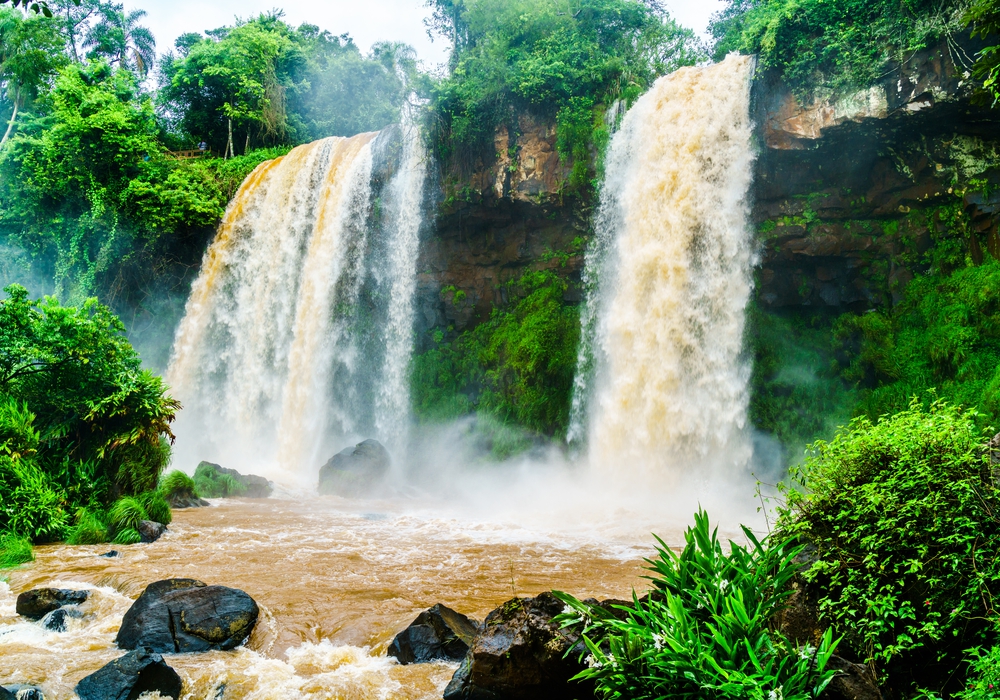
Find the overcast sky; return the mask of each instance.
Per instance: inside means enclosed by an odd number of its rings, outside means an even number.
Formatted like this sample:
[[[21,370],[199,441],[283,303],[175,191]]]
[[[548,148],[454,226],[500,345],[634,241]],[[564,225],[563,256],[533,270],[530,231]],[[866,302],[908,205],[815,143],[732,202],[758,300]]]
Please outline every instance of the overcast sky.
[[[428,12],[423,0],[328,0],[321,2],[298,0],[287,2],[279,0],[138,0],[125,0],[126,9],[145,9],[148,13],[146,25],[154,32],[159,53],[172,48],[176,38],[185,32],[203,31],[232,23],[235,17],[248,18],[277,7],[284,7],[286,20],[295,27],[306,21],[335,34],[349,33],[364,52],[374,43],[381,40],[402,41],[415,47],[419,58],[430,68],[446,60],[447,44],[439,39],[432,43],[428,37],[422,21]],[[703,33],[710,15],[724,4],[722,0],[665,0],[665,4],[678,22]]]

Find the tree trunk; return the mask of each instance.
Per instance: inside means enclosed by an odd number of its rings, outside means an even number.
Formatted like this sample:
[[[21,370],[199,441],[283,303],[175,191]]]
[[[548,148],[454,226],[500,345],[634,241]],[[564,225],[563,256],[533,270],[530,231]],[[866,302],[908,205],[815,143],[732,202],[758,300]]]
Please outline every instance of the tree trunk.
[[[19,89],[15,94],[13,102],[13,111],[6,130],[0,142],[0,147],[1,149],[12,133],[16,118],[18,113]]]
[[[228,139],[226,153],[225,158],[227,159],[234,156],[233,147],[232,122],[231,117],[228,120]]]
[[[248,128],[244,153],[246,155],[249,151],[249,145],[250,137],[249,130]]]

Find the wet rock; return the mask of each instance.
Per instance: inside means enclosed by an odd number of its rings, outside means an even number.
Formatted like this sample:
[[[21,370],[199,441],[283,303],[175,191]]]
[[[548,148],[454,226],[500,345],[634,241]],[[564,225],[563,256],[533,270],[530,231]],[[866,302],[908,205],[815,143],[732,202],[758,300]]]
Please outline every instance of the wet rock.
[[[181,697],[182,682],[177,673],[163,661],[162,656],[147,649],[138,649],[106,665],[96,672],[84,678],[75,688],[81,700],[133,700],[143,693],[156,691],[163,697],[170,697],[177,700]]]
[[[377,489],[387,474],[391,464],[391,459],[387,450],[376,440],[368,439],[335,455],[320,469],[318,489],[320,494],[352,497],[369,494]]]
[[[152,521],[147,520],[143,520],[139,522],[137,529],[141,537],[142,543],[151,543],[156,541],[167,529],[166,525]]]
[[[469,653],[445,690],[444,700],[482,700],[502,698],[506,700],[534,700],[539,697],[548,700],[583,700],[594,697],[593,684],[568,681],[582,669],[576,650],[566,655],[580,640],[578,635],[551,620],[562,612],[563,604],[550,593],[544,593],[534,598],[512,599],[489,614],[472,643]]]
[[[884,700],[880,690],[868,667],[860,664],[856,664],[837,656],[832,656],[828,663],[827,668],[838,672],[821,696],[821,700]]]
[[[33,620],[39,620],[49,613],[65,605],[77,605],[87,601],[90,591],[48,588],[41,588],[23,592],[16,598],[16,612],[20,615]]]
[[[16,700],[46,700],[42,690],[34,686],[26,685],[9,686],[7,689]]]
[[[66,623],[67,613],[65,608],[59,608],[47,614],[42,620],[42,624],[45,629],[56,632],[66,632]]]
[[[437,604],[422,613],[404,630],[398,634],[390,645],[387,654],[396,658],[400,664],[421,663],[442,659],[460,661],[465,657],[478,630],[478,624],[461,614],[441,604]]]
[[[124,649],[146,648],[157,653],[177,653],[232,649],[243,643],[251,634],[259,615],[259,609],[255,601],[243,591],[222,586],[210,586],[193,579],[170,579],[150,584],[126,613],[116,638],[117,645]]]
[[[172,509],[180,509],[200,507],[207,507],[211,505],[208,501],[194,495],[191,491],[171,494],[167,499]]]
[[[273,486],[266,478],[255,475],[244,475],[234,469],[226,468],[214,463],[203,461],[197,467],[196,476],[199,471],[208,471],[211,476],[216,479],[222,475],[228,475],[243,487],[240,497],[251,498],[267,498],[273,493]]]
[[[17,700],[15,694],[6,688],[0,685],[0,700]]]
[[[110,551],[97,556],[107,558],[112,558],[120,556],[118,550],[110,550]]]

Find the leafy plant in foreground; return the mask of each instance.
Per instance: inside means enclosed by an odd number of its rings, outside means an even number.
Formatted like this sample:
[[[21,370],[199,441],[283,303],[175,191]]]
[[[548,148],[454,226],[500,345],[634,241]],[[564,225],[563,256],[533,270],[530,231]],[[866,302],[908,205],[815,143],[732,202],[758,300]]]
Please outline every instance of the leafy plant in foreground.
[[[129,527],[118,532],[112,541],[113,544],[120,545],[130,545],[140,543],[142,539],[140,533],[135,529]]]
[[[140,521],[149,519],[144,507],[137,498],[125,497],[115,502],[109,511],[108,518],[110,531],[115,533],[117,544],[117,535],[126,530],[137,530]]]
[[[160,490],[152,490],[139,495],[138,500],[147,514],[149,520],[166,525],[169,525],[172,521],[172,513],[170,505]]]
[[[777,535],[813,544],[815,561],[804,574],[810,598],[818,607],[821,621],[844,632],[846,647],[875,671],[880,681],[902,695],[918,688],[952,693],[962,681],[959,670],[966,648],[994,646],[998,616],[993,599],[1000,591],[1000,562],[995,551],[1000,537],[1000,495],[982,433],[976,426],[976,414],[939,400],[924,408],[915,398],[907,410],[874,423],[866,417],[857,418],[830,442],[818,442],[801,469],[792,469],[792,482],[802,489],[786,491],[787,503],[779,511]]]
[[[596,680],[599,693],[606,698],[644,700],[664,697],[695,700],[710,698],[799,699],[818,697],[835,673],[825,669],[836,645],[828,629],[818,647],[798,647],[781,633],[770,629],[770,622],[792,593],[790,581],[802,567],[793,562],[803,549],[787,542],[769,547],[744,526],[748,548],[730,542],[730,553],[726,555],[705,511],[697,512],[694,526],[685,532],[686,547],[677,555],[658,537],[657,558],[648,560],[653,592],[641,599],[633,594],[633,606],[616,606],[624,615],[620,617],[599,607],[589,605],[561,592],[554,593],[567,604],[564,626],[583,623],[588,667],[575,678]]]
[[[71,529],[66,542],[71,545],[85,545],[100,544],[109,541],[107,518],[105,513],[87,508],[81,508],[77,513],[75,526]]]

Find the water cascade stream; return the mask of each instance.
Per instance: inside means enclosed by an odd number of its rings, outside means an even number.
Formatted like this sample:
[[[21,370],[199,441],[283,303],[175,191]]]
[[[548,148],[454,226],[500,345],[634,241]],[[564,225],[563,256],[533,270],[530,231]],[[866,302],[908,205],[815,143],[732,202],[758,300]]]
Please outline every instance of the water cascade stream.
[[[746,462],[751,448],[744,433],[749,365],[741,357],[745,310],[751,289],[752,245],[747,222],[752,159],[749,93],[752,59],[735,55],[714,66],[682,69],[662,78],[627,113],[610,146],[593,244],[586,261],[585,282],[590,290],[583,317],[585,339],[580,356],[570,440],[585,441],[595,467],[624,476],[622,464],[642,478],[675,474],[686,464],[697,464],[705,477],[707,464],[727,471]]]
[[[204,260],[177,333],[167,382],[185,407],[178,422],[177,465],[189,467],[203,459],[235,464],[290,484],[309,483],[322,460],[356,439],[374,437],[397,449],[405,443],[409,400],[405,373],[412,343],[412,301],[424,179],[424,154],[417,129],[395,127],[379,134],[369,133],[348,138],[332,137],[296,148],[286,156],[260,165],[238,191]]]

